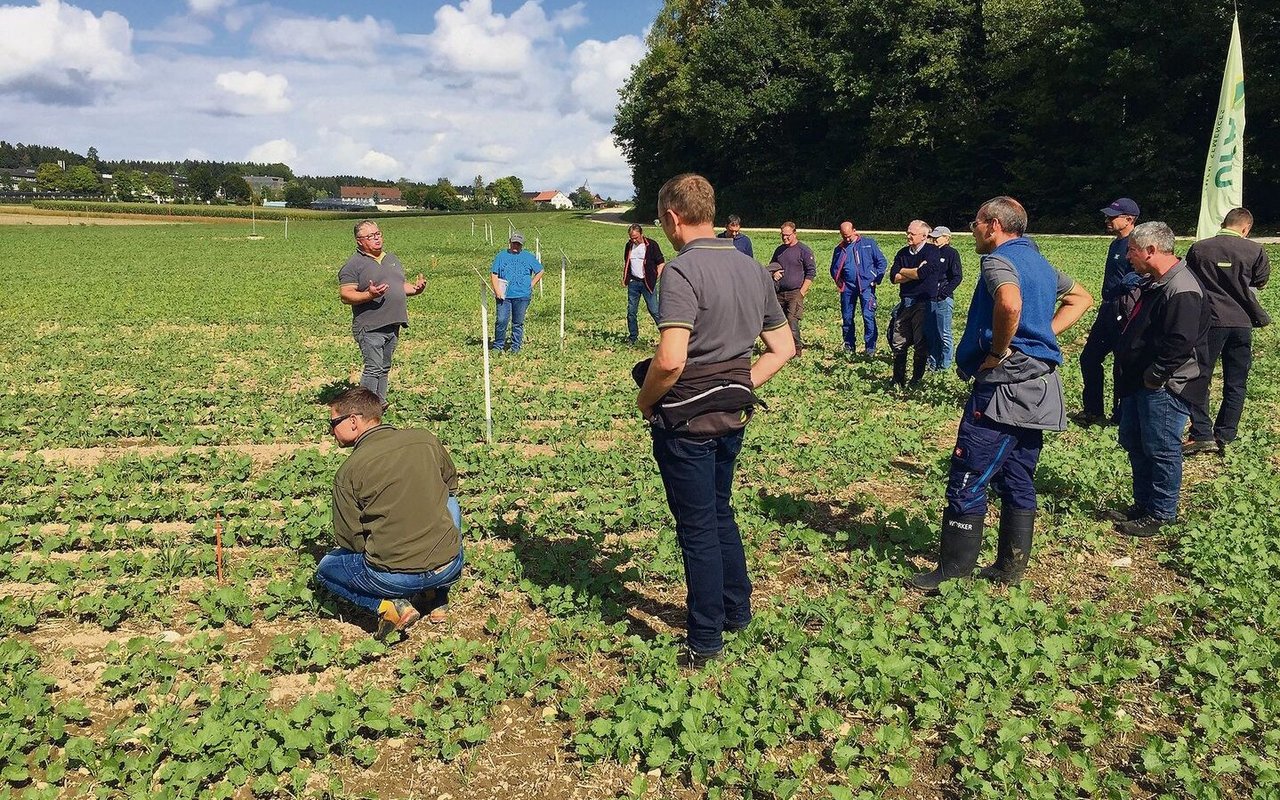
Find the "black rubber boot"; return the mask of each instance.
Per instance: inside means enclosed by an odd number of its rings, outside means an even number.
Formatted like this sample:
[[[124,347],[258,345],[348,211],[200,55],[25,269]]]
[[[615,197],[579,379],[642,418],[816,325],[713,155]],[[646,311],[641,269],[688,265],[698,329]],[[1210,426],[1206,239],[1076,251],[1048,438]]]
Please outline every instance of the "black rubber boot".
[[[976,566],[983,539],[984,515],[954,516],[948,512],[944,512],[940,540],[939,566],[933,571],[915,575],[908,583],[908,587],[930,594],[936,594],[941,583],[949,579],[972,576]]]
[[[1002,509],[1000,518],[996,560],[993,564],[982,569],[979,574],[981,578],[1007,585],[1018,584],[1022,579],[1028,564],[1032,543],[1036,510]]]
[[[893,383],[899,386],[905,386],[907,377],[906,373],[907,365],[907,353],[905,349],[893,353],[893,360],[892,379]]]

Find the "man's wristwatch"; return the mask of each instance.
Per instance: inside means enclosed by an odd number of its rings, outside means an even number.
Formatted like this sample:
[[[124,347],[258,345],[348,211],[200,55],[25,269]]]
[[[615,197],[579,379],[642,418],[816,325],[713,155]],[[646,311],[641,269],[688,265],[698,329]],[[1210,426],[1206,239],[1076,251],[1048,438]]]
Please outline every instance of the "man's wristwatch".
[[[997,360],[997,362],[1002,362],[1012,355],[1012,347],[1008,347],[1001,353],[989,352],[989,355]]]

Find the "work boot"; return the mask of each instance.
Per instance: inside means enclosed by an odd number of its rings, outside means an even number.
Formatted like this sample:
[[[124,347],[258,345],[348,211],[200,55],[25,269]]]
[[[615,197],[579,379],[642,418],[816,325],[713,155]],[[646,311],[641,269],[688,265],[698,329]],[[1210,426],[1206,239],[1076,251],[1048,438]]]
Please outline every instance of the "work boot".
[[[907,354],[905,349],[902,352],[893,352],[892,382],[898,386],[906,386],[906,378]]]
[[[954,515],[944,510],[940,539],[939,565],[934,571],[916,574],[908,582],[909,587],[927,594],[936,594],[941,583],[950,579],[971,576],[976,566],[983,539],[984,515]]]
[[[1031,550],[1036,510],[1002,509],[1000,518],[996,560],[993,564],[982,569],[979,574],[981,578],[1005,585],[1017,584],[1023,579]]]

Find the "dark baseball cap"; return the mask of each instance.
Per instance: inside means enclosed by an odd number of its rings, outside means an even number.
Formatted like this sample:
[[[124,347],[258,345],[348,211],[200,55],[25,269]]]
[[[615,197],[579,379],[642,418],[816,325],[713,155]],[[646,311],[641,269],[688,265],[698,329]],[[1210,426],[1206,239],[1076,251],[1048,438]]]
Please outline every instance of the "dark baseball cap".
[[[1114,217],[1124,215],[1138,217],[1140,213],[1138,204],[1133,200],[1125,196],[1114,201],[1108,206],[1101,209],[1101,213],[1109,217]]]

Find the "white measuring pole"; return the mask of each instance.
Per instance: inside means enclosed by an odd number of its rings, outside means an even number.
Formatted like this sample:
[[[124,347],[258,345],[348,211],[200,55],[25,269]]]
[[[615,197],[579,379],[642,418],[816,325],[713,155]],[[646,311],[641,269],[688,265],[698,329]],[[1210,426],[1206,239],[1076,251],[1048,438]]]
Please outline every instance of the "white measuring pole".
[[[566,280],[567,258],[562,252],[560,283],[560,325],[559,329],[560,339],[560,349],[563,350],[565,333],[565,315],[566,293]]]
[[[540,232],[539,235],[535,237],[535,257],[539,264],[543,263],[540,246]],[[539,282],[539,290],[540,298],[545,298],[545,280]]]
[[[286,216],[284,220],[284,237],[287,241],[288,237],[288,224],[289,218]]]
[[[482,281],[480,289],[481,324],[482,330],[481,342],[482,346],[483,376],[484,397],[486,432],[486,442],[492,444],[493,438],[491,388],[490,371],[490,353],[488,333],[487,298],[489,294]]]
[[[471,236],[474,237],[475,233],[475,221],[473,216],[470,220],[471,226]]]

